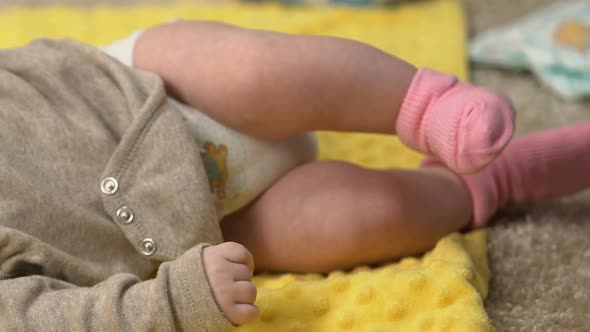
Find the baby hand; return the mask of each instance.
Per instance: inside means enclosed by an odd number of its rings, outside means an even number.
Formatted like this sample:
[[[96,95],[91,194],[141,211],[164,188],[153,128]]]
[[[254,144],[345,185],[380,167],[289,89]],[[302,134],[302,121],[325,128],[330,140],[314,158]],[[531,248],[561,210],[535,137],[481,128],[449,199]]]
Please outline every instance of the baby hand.
[[[218,305],[227,318],[235,325],[241,325],[252,321],[256,319],[259,313],[258,309],[254,304],[257,292],[256,288],[252,282],[252,278],[254,269],[254,262],[251,254],[243,245],[233,242],[226,242],[218,245],[208,247],[203,250],[203,260],[207,276],[213,292],[214,297]]]

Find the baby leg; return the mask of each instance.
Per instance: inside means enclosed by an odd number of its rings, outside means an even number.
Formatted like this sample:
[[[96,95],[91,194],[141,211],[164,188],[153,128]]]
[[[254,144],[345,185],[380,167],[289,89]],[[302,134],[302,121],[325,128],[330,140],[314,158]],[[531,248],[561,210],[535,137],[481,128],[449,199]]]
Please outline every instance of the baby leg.
[[[135,66],[158,73],[163,78],[169,90],[183,101],[195,107],[228,126],[251,135],[266,138],[285,138],[302,132],[316,130],[332,130],[395,133],[410,147],[439,158],[452,169],[461,172],[473,172],[488,164],[502,151],[512,135],[514,116],[510,103],[496,93],[459,82],[456,77],[424,68],[418,70],[406,62],[368,45],[340,38],[316,36],[298,36],[266,31],[244,29],[220,23],[187,21],[163,25],[148,30],[139,38],[134,54]]]
[[[288,173],[250,206],[224,220],[221,225],[226,239],[242,243],[251,250],[261,270],[297,271],[322,271],[345,268],[360,264],[374,263],[403,256],[417,254],[432,247],[442,236],[468,226],[481,228],[498,209],[508,205],[557,198],[590,188],[590,123],[586,122],[562,128],[537,133],[515,139],[498,159],[482,172],[473,175],[459,176],[444,167],[435,167],[439,163],[435,160],[427,160],[421,169],[414,171],[380,171],[364,169],[350,164],[338,162],[317,162],[301,166]]]
[[[536,202],[543,200],[556,198],[575,193],[590,187],[590,121],[565,127],[532,134],[514,139],[508,146],[502,155],[487,168],[479,173],[463,177],[473,202],[473,227],[479,227],[484,226],[488,219],[499,209],[508,205]],[[438,163],[434,160],[426,159],[424,166]]]
[[[471,214],[470,199],[460,179],[453,173],[444,168],[427,168],[414,171],[381,171],[365,169],[345,162],[324,161],[306,164],[294,169],[275,184],[250,206],[223,220],[221,226],[225,240],[238,242],[246,246],[254,255],[257,271],[322,272],[337,269],[349,268],[359,264],[376,263],[408,255],[418,254],[432,247],[444,235],[459,230],[468,224]]]

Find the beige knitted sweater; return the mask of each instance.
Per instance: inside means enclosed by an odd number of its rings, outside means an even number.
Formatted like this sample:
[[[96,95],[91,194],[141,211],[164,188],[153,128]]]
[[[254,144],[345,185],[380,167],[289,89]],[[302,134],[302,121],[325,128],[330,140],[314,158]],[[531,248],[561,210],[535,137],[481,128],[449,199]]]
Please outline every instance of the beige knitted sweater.
[[[221,331],[232,326],[223,316],[215,303],[202,264],[201,253],[205,243],[214,244],[222,241],[213,201],[197,146],[178,112],[168,104],[162,81],[155,75],[130,69],[92,47],[68,40],[62,41],[40,40],[20,49],[0,50],[0,331]]]

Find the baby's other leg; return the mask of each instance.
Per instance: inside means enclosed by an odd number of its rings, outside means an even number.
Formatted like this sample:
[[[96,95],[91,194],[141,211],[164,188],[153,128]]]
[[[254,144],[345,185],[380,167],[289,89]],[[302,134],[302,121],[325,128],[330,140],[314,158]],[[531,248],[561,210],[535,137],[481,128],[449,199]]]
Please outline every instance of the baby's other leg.
[[[427,168],[414,171],[381,171],[365,169],[345,162],[324,161],[306,164],[294,169],[276,183],[256,201],[248,207],[224,219],[221,224],[225,240],[238,242],[246,246],[254,256],[257,270],[264,271],[323,272],[335,269],[345,269],[360,264],[376,263],[405,256],[418,254],[434,246],[439,239],[448,233],[459,230],[469,223],[471,214],[471,202],[461,180],[453,173],[444,168]]]
[[[472,86],[458,81],[456,77],[424,68],[418,70],[408,63],[369,45],[346,39],[323,36],[299,36],[267,31],[244,29],[220,23],[184,21],[148,29],[139,39],[134,52],[134,62],[137,67],[155,72],[163,78],[169,90],[181,100],[201,110],[225,125],[254,136],[273,139],[284,138],[306,131],[327,130],[397,133],[403,142],[415,149],[437,157],[452,169],[462,173],[476,171],[491,162],[503,149],[510,139],[514,129],[514,115],[509,102],[494,92]]]
[[[543,131],[516,138],[511,142],[502,155],[488,167],[479,173],[463,176],[464,181],[472,199],[473,205],[473,222],[472,227],[483,227],[491,216],[499,209],[511,205],[539,202],[544,200],[558,198],[576,193],[590,187],[590,122],[583,122],[556,129]],[[440,164],[436,160],[426,159],[424,166]]]

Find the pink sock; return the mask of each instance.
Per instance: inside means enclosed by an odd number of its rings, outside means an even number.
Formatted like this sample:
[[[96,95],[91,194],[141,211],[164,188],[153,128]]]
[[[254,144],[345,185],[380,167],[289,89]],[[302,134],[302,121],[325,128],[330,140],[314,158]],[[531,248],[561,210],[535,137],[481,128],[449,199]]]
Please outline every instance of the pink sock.
[[[459,173],[473,173],[485,167],[499,155],[512,137],[514,130],[514,112],[510,103],[507,99],[489,90],[478,88],[466,83],[459,82],[455,76],[440,73],[423,67],[415,75],[402,104],[396,125],[396,133],[404,143],[410,147],[441,160],[451,169]]]
[[[498,209],[511,204],[527,203],[548,199],[556,198],[577,192],[590,187],[590,121],[566,127],[542,132],[514,139],[507,147],[502,155],[487,168],[480,173],[462,177],[471,195],[473,203],[473,227],[482,227]],[[436,163],[433,159],[424,161],[426,165]]]

